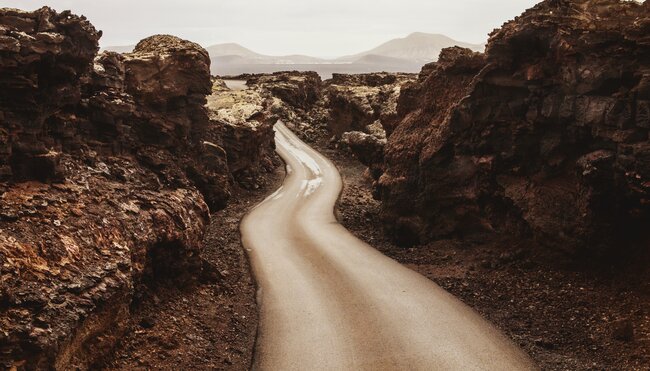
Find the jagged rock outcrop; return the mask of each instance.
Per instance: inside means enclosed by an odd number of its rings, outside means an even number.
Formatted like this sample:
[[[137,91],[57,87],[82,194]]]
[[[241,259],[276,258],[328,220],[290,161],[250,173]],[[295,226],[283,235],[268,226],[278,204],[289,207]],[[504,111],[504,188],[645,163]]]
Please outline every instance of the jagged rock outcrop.
[[[217,79],[213,82],[213,93],[209,96],[207,105],[213,129],[219,133],[220,139],[220,144],[226,151],[229,168],[236,181],[241,185],[248,188],[256,188],[259,172],[264,170],[269,171],[273,168],[273,151],[275,147],[273,126],[278,118],[269,111],[272,100],[263,96],[259,90],[251,89],[236,91],[228,89],[221,80]]]
[[[401,86],[407,82],[415,79],[415,75],[409,74],[381,73],[371,73],[369,74],[350,75],[344,74],[334,74],[332,79],[326,81],[326,87],[324,92],[325,104],[329,111],[328,129],[338,138],[346,132],[353,131],[365,131],[365,127],[374,123],[378,120],[384,125],[389,125],[396,119],[396,108]]]
[[[205,105],[207,101],[205,97],[213,91],[210,73],[210,59],[207,51],[197,44],[167,35],[156,35],[143,40],[137,44],[133,52],[125,56],[126,81],[126,91],[132,95],[139,105],[133,117],[133,128],[142,143],[147,144],[138,149],[140,159],[155,166],[169,158],[158,159],[161,150],[168,150],[173,152],[180,167],[202,192],[212,210],[223,208],[229,196],[229,174],[224,150],[218,146],[220,139],[219,133],[212,129]]]
[[[264,74],[250,75],[247,81],[247,85],[270,92],[271,95],[281,100],[293,108],[305,111],[309,110],[317,103],[321,96],[322,81],[319,75],[315,72],[307,72],[289,71],[287,72],[278,72],[271,74]]]
[[[304,140],[311,141],[319,136],[321,127],[325,124],[328,114],[324,104],[322,82],[319,75],[314,72],[285,71],[268,74],[246,74],[228,78],[239,80],[245,80],[248,87],[244,93],[230,93],[238,96],[239,100],[246,102],[245,106],[251,109],[255,106],[260,107],[253,109],[262,112],[265,120],[272,121],[281,120]],[[233,105],[234,110],[242,109],[242,105]],[[252,106],[248,104],[252,99],[257,102]],[[230,108],[224,112],[231,112]],[[235,116],[241,114],[234,112]]]
[[[197,44],[166,35],[156,35],[139,42],[132,53],[127,54],[125,59],[126,75],[126,89],[145,110],[135,114],[140,124],[137,129],[148,135],[142,135],[143,139],[155,144],[173,147],[184,145],[187,140],[204,132],[209,122],[204,107],[207,95],[211,93],[212,85],[209,69],[210,61],[206,51]]]
[[[650,145],[649,138],[650,4],[610,0],[585,0],[555,1],[547,0],[491,33],[485,56],[460,49],[446,49],[439,61],[424,68],[418,81],[403,89],[398,108],[399,122],[390,133],[385,150],[385,172],[378,181],[387,225],[404,244],[478,230],[531,234],[541,241],[570,251],[611,252],[623,253],[637,247],[647,250],[650,215]]]
[[[344,132],[341,138],[341,143],[348,147],[360,162],[368,167],[371,177],[376,180],[380,177],[384,169],[384,150],[387,140],[385,131],[378,122],[366,127],[366,132],[358,131]],[[376,183],[373,187],[376,188]]]
[[[93,366],[110,350],[125,328],[131,302],[145,283],[198,271],[202,236],[210,220],[208,205],[214,209],[225,205],[230,177],[225,151],[218,145],[220,132],[211,127],[204,104],[211,88],[208,54],[200,46],[169,36],[157,36],[144,40],[127,56],[107,52],[97,56],[99,34],[85,18],[44,8],[31,12],[0,8],[0,251],[0,367],[10,369],[85,369]]]
[[[30,13],[12,9],[2,9],[0,21],[0,63],[2,67],[0,71],[0,120],[3,124],[0,130],[0,180],[15,179],[35,179],[44,180],[61,178],[60,153],[52,149],[64,138],[43,135],[59,111],[78,102],[80,98],[81,83],[80,77],[90,71],[92,61],[97,51],[97,43],[101,35],[85,18],[71,17],[69,12],[57,13],[46,7]]]

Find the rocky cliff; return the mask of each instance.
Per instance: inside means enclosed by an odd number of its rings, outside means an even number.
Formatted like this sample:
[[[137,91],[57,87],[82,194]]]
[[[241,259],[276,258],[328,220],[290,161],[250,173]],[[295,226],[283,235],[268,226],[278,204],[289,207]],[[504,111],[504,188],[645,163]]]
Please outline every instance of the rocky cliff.
[[[650,142],[648,137],[650,97],[650,7],[648,3],[608,0],[548,0],[537,5],[491,34],[485,55],[458,48],[443,50],[440,61],[424,67],[418,80],[404,88],[399,101],[397,125],[386,130],[390,133],[386,147],[385,171],[379,180],[379,192],[383,201],[385,222],[399,241],[409,244],[440,237],[484,231],[497,231],[535,236],[539,241],[571,251],[608,252],[615,250],[620,253],[638,248],[647,249],[649,238],[646,226],[650,220]]]
[[[200,270],[201,239],[210,220],[210,210],[221,209],[228,199],[231,175],[220,129],[207,117],[206,96],[211,93],[208,53],[199,45],[170,36],[159,35],[141,41],[132,53],[124,55],[107,52],[97,56],[99,33],[85,18],[47,8],[31,12],[0,8],[0,229],[0,367],[11,369],[72,369],[93,367],[113,346],[126,327],[130,305],[146,285],[167,278],[189,279],[189,273]]]

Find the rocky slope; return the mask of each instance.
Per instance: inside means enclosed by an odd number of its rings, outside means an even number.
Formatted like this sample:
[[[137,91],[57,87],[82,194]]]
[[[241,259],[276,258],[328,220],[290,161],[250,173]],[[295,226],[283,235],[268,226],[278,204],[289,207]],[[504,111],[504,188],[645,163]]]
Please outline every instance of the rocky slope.
[[[202,237],[210,221],[210,212],[222,208],[228,200],[231,177],[221,129],[207,117],[206,96],[211,93],[208,53],[199,45],[170,36],[159,35],[141,41],[132,53],[124,55],[107,52],[97,56],[99,33],[86,19],[67,12],[58,13],[47,7],[31,12],[0,8],[0,221],[0,366],[10,369],[83,369],[95,365],[112,348],[127,326],[130,306],[150,284],[162,278],[192,279],[201,266]]]
[[[617,253],[647,248],[649,236],[645,227],[650,219],[650,199],[649,82],[650,4],[609,0],[548,1],[539,4],[491,34],[485,55],[458,48],[446,49],[438,62],[424,67],[418,80],[403,89],[397,110],[399,118],[397,125],[386,128],[390,134],[385,150],[385,171],[379,180],[379,191],[383,204],[386,224],[401,243],[410,244],[434,238],[485,231],[496,231],[535,236],[538,240],[567,251],[587,251],[599,254],[617,249]]]

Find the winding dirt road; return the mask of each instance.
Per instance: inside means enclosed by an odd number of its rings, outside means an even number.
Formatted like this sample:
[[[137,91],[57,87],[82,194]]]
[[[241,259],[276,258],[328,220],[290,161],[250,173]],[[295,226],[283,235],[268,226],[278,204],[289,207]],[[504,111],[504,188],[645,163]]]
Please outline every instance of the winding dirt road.
[[[244,219],[241,227],[243,242],[250,256],[259,288],[260,322],[253,368],[259,370],[515,370],[535,369],[527,356],[475,312],[429,280],[381,254],[352,235],[336,221],[332,211],[342,187],[340,175],[331,162],[301,141],[280,122],[276,127],[277,150],[287,165],[287,176],[282,187],[253,210]]]

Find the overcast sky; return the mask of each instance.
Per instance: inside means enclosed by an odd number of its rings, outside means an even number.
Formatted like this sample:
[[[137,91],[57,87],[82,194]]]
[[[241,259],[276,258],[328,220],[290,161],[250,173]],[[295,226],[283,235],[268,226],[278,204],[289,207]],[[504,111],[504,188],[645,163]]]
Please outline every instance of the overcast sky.
[[[364,51],[390,39],[405,36],[413,32],[442,33],[460,41],[475,43],[485,43],[489,32],[535,4],[535,0],[301,0],[85,0],[0,0],[0,6],[4,6],[32,10],[46,4],[57,10],[71,9],[74,13],[86,15],[97,28],[104,31],[101,46],[130,45],[151,34],[168,33],[206,45],[228,42],[236,42],[261,53],[270,55],[301,54],[324,57],[333,57]]]

